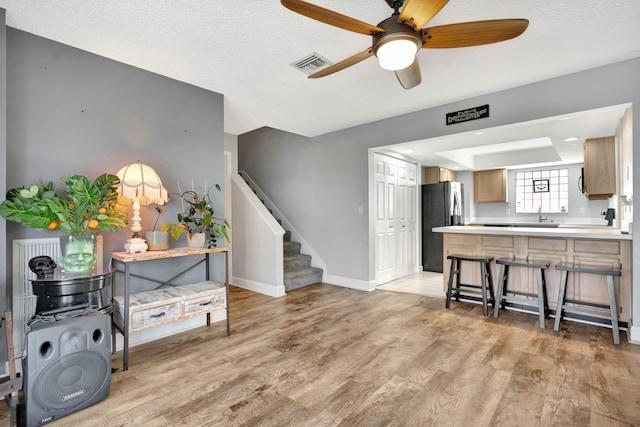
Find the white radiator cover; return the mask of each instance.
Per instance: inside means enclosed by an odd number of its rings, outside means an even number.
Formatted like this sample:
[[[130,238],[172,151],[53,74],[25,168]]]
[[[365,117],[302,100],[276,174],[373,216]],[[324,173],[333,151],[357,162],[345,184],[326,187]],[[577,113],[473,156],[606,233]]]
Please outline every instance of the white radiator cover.
[[[37,298],[33,294],[30,280],[36,278],[35,274],[31,271],[28,264],[30,259],[37,256],[48,256],[57,261],[60,255],[60,242],[58,237],[52,238],[26,239],[13,240],[13,283],[12,302],[13,330],[16,364],[16,368],[20,373],[22,368],[20,361],[25,351],[25,337],[28,330],[27,324],[35,312]],[[103,260],[103,241],[102,236],[97,236],[96,242],[97,262],[98,269],[102,270]]]

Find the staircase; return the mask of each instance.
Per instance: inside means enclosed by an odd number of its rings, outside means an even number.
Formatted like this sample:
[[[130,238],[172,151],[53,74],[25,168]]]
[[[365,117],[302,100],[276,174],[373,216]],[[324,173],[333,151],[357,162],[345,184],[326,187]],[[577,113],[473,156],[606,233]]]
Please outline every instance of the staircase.
[[[283,265],[284,286],[286,291],[292,290],[322,282],[323,274],[323,269],[311,266],[312,256],[300,253],[301,247],[301,242],[291,241],[291,230],[286,230],[283,236]],[[274,209],[271,202],[243,170],[240,174],[249,187],[280,225],[282,226],[283,221],[274,215]]]
[[[283,237],[284,285],[287,291],[322,282],[323,270],[319,268],[311,266],[312,256],[300,253],[301,246],[300,242],[291,242],[291,231],[286,231]]]

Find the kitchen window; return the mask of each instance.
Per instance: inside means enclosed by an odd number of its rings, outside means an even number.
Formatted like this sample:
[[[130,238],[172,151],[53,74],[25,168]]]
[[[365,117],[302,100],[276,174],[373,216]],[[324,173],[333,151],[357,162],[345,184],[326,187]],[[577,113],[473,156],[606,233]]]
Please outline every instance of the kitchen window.
[[[541,170],[516,172],[516,213],[566,213],[568,209],[569,177],[568,169],[547,169]]]

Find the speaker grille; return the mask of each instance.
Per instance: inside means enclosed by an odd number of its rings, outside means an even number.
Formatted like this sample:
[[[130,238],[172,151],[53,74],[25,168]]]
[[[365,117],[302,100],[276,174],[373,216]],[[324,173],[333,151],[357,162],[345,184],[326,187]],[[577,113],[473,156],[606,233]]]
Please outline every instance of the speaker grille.
[[[83,352],[65,356],[47,367],[36,380],[32,389],[34,402],[37,406],[46,411],[53,412],[66,411],[81,405],[90,400],[102,390],[109,378],[107,373],[110,368],[103,355],[93,352]]]
[[[92,405],[104,399],[109,395],[111,374],[110,327],[110,315],[100,314],[35,325],[25,338],[28,346],[27,356],[23,361],[24,380],[23,385],[27,426],[40,426]]]

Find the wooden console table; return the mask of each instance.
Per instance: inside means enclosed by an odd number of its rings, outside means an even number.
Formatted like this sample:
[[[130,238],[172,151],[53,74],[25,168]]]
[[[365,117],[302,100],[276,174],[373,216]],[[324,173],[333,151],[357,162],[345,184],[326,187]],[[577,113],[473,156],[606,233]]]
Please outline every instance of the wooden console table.
[[[114,316],[113,347],[115,352],[115,339],[116,329],[121,332],[124,338],[123,355],[123,370],[128,370],[129,333],[133,330],[144,329],[140,327],[133,327],[130,323],[130,277],[138,277],[148,281],[158,283],[159,286],[171,284],[173,280],[203,263],[205,264],[205,281],[201,284],[187,285],[195,292],[190,292],[191,301],[199,301],[201,297],[210,298],[205,304],[211,303],[210,307],[196,313],[206,312],[207,325],[210,325],[210,312],[221,308],[216,303],[215,291],[205,284],[216,285],[209,281],[210,277],[210,267],[209,258],[211,253],[224,253],[224,308],[226,312],[226,323],[227,335],[230,335],[229,304],[228,257],[228,247],[204,248],[195,248],[185,247],[159,251],[149,251],[142,253],[112,252],[112,262],[116,272],[124,273],[123,290],[123,296],[115,297],[116,284],[115,274],[113,280],[114,306],[119,305],[115,298],[122,298],[121,318],[116,322]],[[199,260],[176,274],[167,280],[163,281],[131,273],[131,265],[140,262],[181,257],[186,256],[201,256]],[[166,296],[167,292],[156,290],[133,295],[157,293],[153,299],[167,298],[168,307],[171,312],[170,321],[191,317],[188,307],[181,312],[173,309],[176,304],[184,306],[189,302],[183,300],[185,296],[179,294]],[[155,302],[149,305],[149,309],[155,308],[159,305]],[[196,293],[202,288],[201,294]]]

